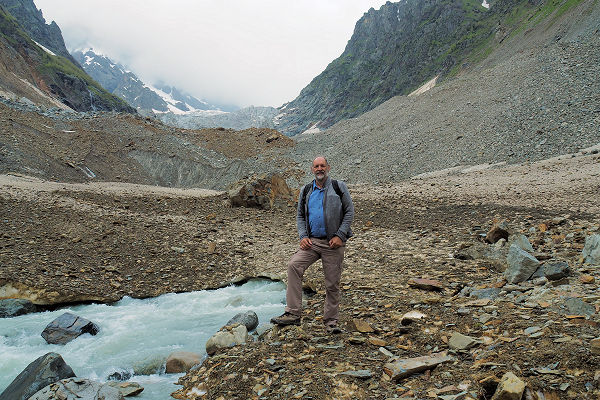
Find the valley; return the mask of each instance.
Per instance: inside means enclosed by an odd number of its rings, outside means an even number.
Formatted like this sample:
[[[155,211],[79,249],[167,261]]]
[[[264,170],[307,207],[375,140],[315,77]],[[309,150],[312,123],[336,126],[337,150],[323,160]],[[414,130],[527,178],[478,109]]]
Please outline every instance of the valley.
[[[397,93],[369,78],[385,72],[364,73],[377,57],[393,60],[398,49],[388,37],[377,50],[371,39],[407,26],[426,28],[444,9],[442,3],[412,4],[424,19],[414,26],[400,19],[400,2],[365,13],[346,52],[287,106],[241,109],[230,126],[243,127],[248,120],[265,122],[264,127],[199,129],[193,115],[180,118],[143,116],[99,85],[65,55],[61,59],[40,49],[2,8],[0,45],[0,216],[0,299],[22,297],[46,309],[81,303],[114,303],[126,296],[147,299],[166,294],[223,288],[257,278],[286,282],[286,263],[298,246],[294,203],[287,198],[268,209],[231,206],[232,190],[276,173],[294,194],[311,178],[309,164],[318,154],[328,157],[332,178],[347,181],[356,209],[353,238],[348,241],[342,278],[341,335],[328,335],[321,325],[324,291],[319,261],[306,272],[303,324],[284,328],[267,326],[257,338],[217,353],[180,378],[174,399],[379,399],[508,400],[596,399],[600,397],[600,294],[600,261],[590,255],[600,235],[600,3],[593,0],[559,3],[494,1],[500,19],[479,21],[480,4],[471,3],[447,13],[450,28],[464,13],[477,29],[460,26],[461,36],[435,48],[415,37],[421,56],[427,49],[428,68],[388,71],[386,82],[411,78]],[[509,282],[506,271],[513,266],[509,252],[523,251],[541,267],[520,282]],[[393,372],[421,357],[445,361],[398,377]],[[501,378],[512,372],[523,393],[500,396]],[[494,35],[481,48],[468,41],[490,27]],[[416,96],[404,95],[433,78],[441,71],[444,77]],[[492,227],[506,230],[506,239],[490,240]],[[325,79],[341,65],[347,80]],[[353,79],[360,81],[360,91],[339,88]],[[367,48],[368,61],[349,52]],[[186,350],[204,354],[204,343]],[[14,8],[26,0],[5,1]],[[281,125],[271,121],[279,111]]]

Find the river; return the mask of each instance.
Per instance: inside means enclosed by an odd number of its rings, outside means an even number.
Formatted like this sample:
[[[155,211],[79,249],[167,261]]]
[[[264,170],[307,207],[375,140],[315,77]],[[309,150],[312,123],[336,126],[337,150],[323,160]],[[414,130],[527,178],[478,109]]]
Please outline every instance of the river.
[[[155,372],[147,375],[134,375],[128,380],[141,384],[145,389],[137,398],[142,400],[166,400],[179,387],[174,384],[182,374],[164,374],[164,361],[169,354],[175,351],[187,351],[204,354],[206,341],[230,319],[237,313],[251,310],[257,313],[260,323],[268,322],[271,317],[282,313],[285,301],[285,285],[279,282],[254,280],[240,286],[232,286],[216,290],[163,295],[155,298],[145,299],[125,298],[114,304],[87,304],[10,318],[0,318],[0,394],[26,366],[40,356],[50,352],[59,353],[77,376],[104,382],[113,374],[130,374],[144,366],[156,364]],[[48,345],[40,334],[48,323],[67,311],[90,320],[100,326],[100,332],[94,336],[85,334],[64,345]]]

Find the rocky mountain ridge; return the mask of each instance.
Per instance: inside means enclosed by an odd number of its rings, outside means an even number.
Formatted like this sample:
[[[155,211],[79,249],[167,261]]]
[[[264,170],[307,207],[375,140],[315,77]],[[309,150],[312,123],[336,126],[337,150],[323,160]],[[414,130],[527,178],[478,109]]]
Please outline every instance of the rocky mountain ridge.
[[[110,58],[88,49],[84,51],[73,51],[73,56],[82,66],[84,70],[104,87],[108,91],[116,95],[138,110],[140,114],[150,116],[159,120],[168,125],[187,129],[220,128],[241,130],[251,128],[275,128],[274,118],[280,112],[274,107],[256,107],[252,106],[240,109],[230,106],[211,104],[203,100],[199,100],[168,84],[162,83],[150,85],[142,81],[136,74]]]
[[[197,110],[220,110],[218,106],[207,103],[166,84],[149,85],[141,80],[134,72],[130,71],[119,63],[114,61],[107,56],[99,54],[92,49],[87,49],[82,51],[74,51],[72,55],[85,71],[108,91],[121,98],[143,115],[157,114],[170,112],[176,114],[182,114]]]
[[[494,164],[528,162],[574,152],[600,143],[600,84],[597,77],[600,73],[600,66],[596,61],[600,56],[600,6],[592,1],[583,1],[562,15],[558,13],[539,22],[535,27],[506,38],[486,60],[455,77],[418,96],[397,96],[359,117],[339,122],[324,132],[298,136],[291,157],[307,165],[316,148],[327,156],[337,177],[355,183],[388,183],[443,169],[452,169],[456,172],[476,166],[493,168]]]
[[[480,1],[409,0],[395,3],[388,2],[378,10],[371,9],[358,21],[353,34],[341,56],[329,64],[325,70],[303,89],[296,99],[280,108],[282,115],[276,127],[290,136],[311,129],[324,129],[341,120],[356,117],[372,109],[396,95],[405,95],[437,76],[440,83],[445,77],[452,76],[473,62],[477,62],[486,57],[507,35],[519,29],[544,8],[558,7],[555,3],[541,7],[542,2],[532,2],[525,0],[499,0],[489,3],[489,8],[484,7]]]
[[[37,43],[57,54],[66,58],[77,66],[76,62],[67,49],[60,28],[55,21],[47,24],[43,16],[42,11],[37,8],[32,0],[0,0],[0,5],[15,18],[26,33]]]
[[[2,74],[0,78],[0,89],[3,97],[24,102],[35,103],[49,107],[69,108],[76,111],[111,110],[126,112],[136,112],[121,100],[107,92],[96,82],[84,72],[76,62],[59,54],[64,46],[60,30],[47,25],[31,0],[23,0],[17,2],[9,1],[8,3],[23,21],[19,21],[5,9],[3,3],[0,3],[0,55]],[[46,44],[55,48],[49,48],[32,40],[22,25],[27,25],[27,30],[44,36],[46,31],[50,31]],[[58,46],[57,41],[63,46]]]

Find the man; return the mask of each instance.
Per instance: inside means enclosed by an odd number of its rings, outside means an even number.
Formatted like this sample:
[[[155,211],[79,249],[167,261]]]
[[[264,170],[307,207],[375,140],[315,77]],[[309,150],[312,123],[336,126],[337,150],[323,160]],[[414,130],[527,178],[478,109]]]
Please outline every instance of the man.
[[[331,180],[328,175],[330,167],[326,159],[320,156],[314,159],[310,170],[316,178],[300,191],[296,220],[298,233],[300,240],[300,248],[291,258],[287,267],[288,283],[286,297],[287,304],[284,315],[270,319],[272,323],[280,325],[300,325],[302,309],[302,280],[305,270],[320,258],[322,263],[325,280],[326,295],[324,308],[323,321],[328,333],[341,333],[338,325],[340,293],[339,289],[345,242],[352,234],[350,226],[354,216],[354,209],[350,194],[344,182]]]

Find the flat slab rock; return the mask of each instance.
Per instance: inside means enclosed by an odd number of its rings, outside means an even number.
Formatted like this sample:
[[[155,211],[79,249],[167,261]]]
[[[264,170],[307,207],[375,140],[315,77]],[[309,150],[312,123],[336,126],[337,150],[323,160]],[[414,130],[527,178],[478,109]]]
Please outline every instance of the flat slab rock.
[[[424,356],[399,360],[394,362],[388,363],[384,365],[384,371],[391,379],[396,380],[401,379],[420,372],[431,369],[442,363],[447,362],[454,361],[454,358],[443,352],[441,353],[435,353],[430,356]]]
[[[360,379],[368,379],[372,378],[373,374],[370,370],[352,370],[350,371],[345,371],[338,374],[339,375],[343,376],[347,376]]]
[[[408,282],[409,286],[424,290],[433,291],[443,291],[444,287],[442,283],[438,281],[430,279],[420,278],[411,278]]]
[[[115,388],[121,392],[124,397],[136,396],[141,393],[145,389],[141,385],[135,382],[116,382],[107,382],[108,385]]]
[[[56,399],[67,400],[93,399],[112,400],[124,400],[124,397],[118,389],[107,384],[104,384],[86,379],[78,378],[69,378],[50,384],[33,395],[29,400],[52,400]]]

